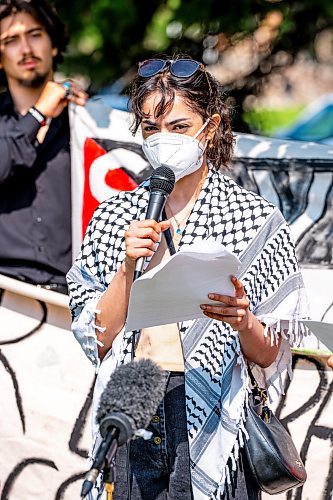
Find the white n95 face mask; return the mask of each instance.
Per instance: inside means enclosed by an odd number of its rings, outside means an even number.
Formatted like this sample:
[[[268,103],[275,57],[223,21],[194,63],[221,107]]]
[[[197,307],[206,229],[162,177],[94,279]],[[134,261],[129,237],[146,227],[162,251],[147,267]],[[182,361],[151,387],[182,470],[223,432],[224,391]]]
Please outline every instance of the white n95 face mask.
[[[183,177],[192,173],[199,169],[202,165],[204,152],[206,148],[207,140],[204,146],[200,141],[199,142],[196,138],[208,124],[210,120],[208,119],[193,137],[185,134],[163,132],[155,133],[143,141],[142,149],[148,161],[154,169],[164,166],[171,168],[175,174],[176,182]]]

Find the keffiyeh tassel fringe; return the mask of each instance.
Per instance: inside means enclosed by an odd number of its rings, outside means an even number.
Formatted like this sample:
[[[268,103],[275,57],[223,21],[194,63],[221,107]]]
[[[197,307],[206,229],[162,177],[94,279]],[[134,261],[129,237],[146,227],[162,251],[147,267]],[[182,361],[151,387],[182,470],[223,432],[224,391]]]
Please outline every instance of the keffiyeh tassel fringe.
[[[240,419],[239,424],[239,429],[237,437],[232,450],[223,471],[221,480],[221,484],[217,493],[212,498],[216,499],[225,500],[225,496],[226,492],[233,482],[235,482],[235,478],[238,470],[238,466],[240,455],[240,451],[244,446],[245,440],[249,439],[249,436],[246,430],[245,426],[246,414],[246,410],[248,403],[248,397],[246,397],[246,402],[242,410]]]
[[[288,341],[289,345],[293,347],[299,347],[301,343],[303,338],[308,335],[308,329],[303,325],[302,320],[294,319],[288,319],[284,320],[279,318],[265,317],[258,316],[258,318],[261,322],[265,324],[264,335],[266,338],[270,333],[271,342],[271,346],[277,345],[280,337]]]
[[[240,417],[238,423],[238,433],[231,452],[223,471],[219,488],[217,495],[212,498],[219,498],[223,500],[225,491],[228,487],[233,482],[234,478],[237,473],[240,451],[244,446],[245,441],[250,438],[246,430],[245,425],[247,409],[249,402],[248,376],[246,363],[242,353],[238,337],[236,337],[236,348],[233,346],[235,350],[237,364],[241,366],[242,376],[241,374],[244,383],[242,389],[243,395],[241,398],[241,404],[238,410]]]
[[[254,364],[253,371],[254,375],[259,385],[267,388],[269,399],[272,402],[276,397],[280,397],[284,393],[285,381],[285,376],[288,375],[291,380],[293,376],[292,369],[292,360],[290,348],[300,346],[303,340],[309,333],[308,329],[304,326],[301,319],[289,318],[291,319],[283,319],[265,315],[257,316],[260,321],[265,324],[264,334],[266,338],[270,334],[271,342],[271,346],[278,343],[279,339],[281,339],[280,351],[276,360],[270,367],[263,369]]]
[[[96,368],[96,372],[97,374],[100,364],[97,349],[97,345],[102,347],[105,345],[97,339],[96,330],[102,333],[106,329],[96,325],[96,314],[100,313],[100,310],[96,307],[101,295],[99,293],[94,299],[85,306],[80,315],[73,321],[72,328],[74,335],[80,343],[86,355]]]

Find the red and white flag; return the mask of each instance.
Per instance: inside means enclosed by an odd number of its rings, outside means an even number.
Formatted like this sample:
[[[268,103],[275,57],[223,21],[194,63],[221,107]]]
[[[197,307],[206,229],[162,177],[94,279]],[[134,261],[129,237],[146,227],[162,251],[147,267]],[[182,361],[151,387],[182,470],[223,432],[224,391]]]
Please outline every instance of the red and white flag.
[[[101,100],[90,100],[85,107],[71,107],[70,112],[71,136],[72,182],[72,219],[73,241],[73,257],[77,255],[86,229],[96,207],[104,200],[122,190],[133,190],[146,178],[150,175],[151,169],[143,154],[141,146],[142,140],[140,130],[134,137],[130,131],[131,117],[129,113],[110,108]]]

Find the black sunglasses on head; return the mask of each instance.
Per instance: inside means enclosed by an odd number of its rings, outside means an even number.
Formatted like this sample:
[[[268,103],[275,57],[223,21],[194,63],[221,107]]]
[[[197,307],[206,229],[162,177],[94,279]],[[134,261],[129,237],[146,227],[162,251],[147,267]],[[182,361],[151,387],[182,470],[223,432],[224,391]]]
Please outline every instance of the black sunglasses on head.
[[[197,61],[189,59],[166,60],[160,59],[149,59],[139,63],[138,68],[138,73],[141,77],[148,78],[157,74],[164,71],[165,69],[169,69],[170,73],[174,76],[180,78],[186,78],[192,76],[198,69],[202,69],[204,68],[203,64]]]

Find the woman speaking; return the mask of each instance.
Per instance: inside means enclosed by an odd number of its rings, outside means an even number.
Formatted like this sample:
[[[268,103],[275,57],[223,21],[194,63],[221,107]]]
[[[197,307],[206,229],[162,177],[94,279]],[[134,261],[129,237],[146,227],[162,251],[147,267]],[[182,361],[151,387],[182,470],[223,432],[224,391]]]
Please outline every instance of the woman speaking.
[[[133,83],[131,101],[134,118],[133,132],[141,126],[144,152],[153,169],[165,165],[174,171],[176,184],[166,202],[164,220],[160,222],[145,219],[149,195],[148,187],[144,184],[131,192],[124,192],[101,203],[90,222],[80,254],[68,275],[74,334],[89,358],[99,369],[97,384],[101,389],[115,366],[131,359],[131,333],[123,333],[136,260],[144,257],[147,271],[167,259],[172,251],[203,240],[207,246],[218,241],[242,261],[238,276],[230,277],[235,292],[232,296],[220,295],[217,290],[211,290],[206,303],[201,304],[202,318],[195,320],[143,329],[136,340],[135,357],[152,359],[165,371],[167,380],[164,398],[157,409],[149,427],[153,434],[150,440],[137,439],[130,443],[129,461],[124,447],[118,450],[115,499],[175,500],[232,498],[242,500],[260,498],[259,488],[249,474],[243,451],[249,383],[247,365],[251,364],[254,375],[272,394],[281,393],[283,376],[291,370],[291,346],[302,338],[300,319],[308,317],[306,297],[288,225],[278,209],[261,197],[237,185],[227,174],[234,142],[228,109],[222,97],[219,85],[200,63],[184,56],[171,59],[150,59],[139,64],[138,75]]]

